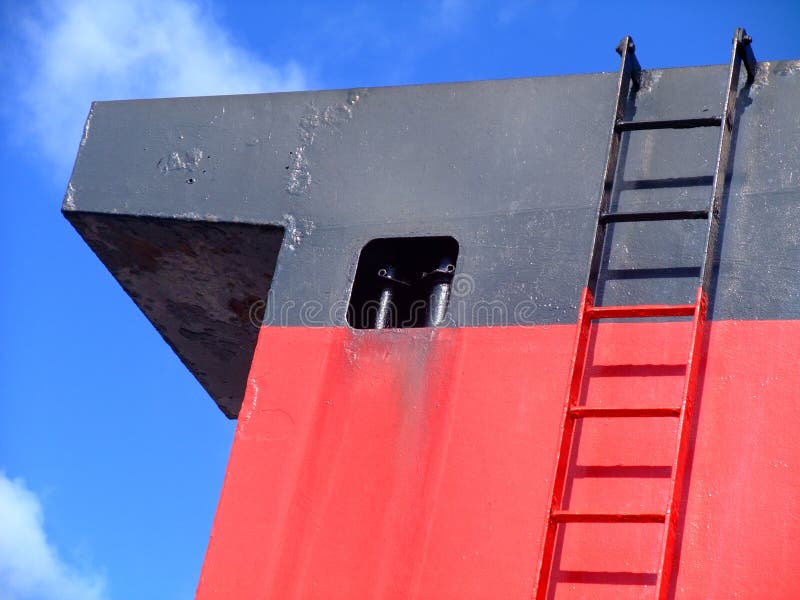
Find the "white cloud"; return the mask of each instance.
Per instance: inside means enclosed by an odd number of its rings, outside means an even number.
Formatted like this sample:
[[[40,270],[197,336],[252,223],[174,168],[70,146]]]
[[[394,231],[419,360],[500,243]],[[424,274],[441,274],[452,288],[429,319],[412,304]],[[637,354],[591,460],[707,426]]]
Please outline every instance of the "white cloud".
[[[60,558],[55,547],[48,541],[43,526],[43,516],[41,503],[19,478],[12,480],[0,471],[0,600],[102,600],[107,598],[105,579],[97,574],[81,572],[67,564]]]
[[[35,16],[29,14],[22,19],[20,47],[22,58],[15,61],[19,78],[17,90],[22,110],[14,119],[18,136],[35,144],[35,149],[60,168],[71,166],[91,100],[252,93],[301,89],[305,86],[304,72],[294,61],[278,66],[268,64],[233,42],[224,29],[192,0],[44,0]]]

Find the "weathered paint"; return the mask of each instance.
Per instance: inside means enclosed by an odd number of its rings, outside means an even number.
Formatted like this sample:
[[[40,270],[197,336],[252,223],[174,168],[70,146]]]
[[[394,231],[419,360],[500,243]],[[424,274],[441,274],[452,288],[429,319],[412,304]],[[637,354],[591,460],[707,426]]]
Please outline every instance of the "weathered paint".
[[[360,250],[375,237],[450,235],[460,243],[456,277],[470,277],[452,298],[447,327],[572,323],[586,273],[616,91],[617,72],[511,80],[278,94],[104,102],[95,103],[64,201],[65,214],[227,414],[237,416],[257,330],[262,310],[248,315],[247,299],[270,300],[264,322],[273,325],[345,326],[345,311]],[[739,93],[728,193],[724,203],[717,289],[710,297],[710,319],[800,319],[800,61],[760,62],[757,80]],[[624,135],[612,204],[619,211],[694,209],[707,206],[718,140],[717,129],[634,131]],[[602,304],[691,303],[705,235],[705,222],[615,223]],[[703,117],[720,113],[728,68],[720,66],[645,70],[642,86],[625,115],[636,120]],[[616,72],[617,56],[608,46],[608,67]],[[728,40],[720,40],[720,61],[727,59]],[[156,251],[164,260],[149,260]]]
[[[198,600],[245,598],[531,598],[575,331],[574,325],[545,325],[529,327],[488,327],[374,331],[333,328],[262,327],[227,474],[197,594]],[[681,502],[675,596],[681,598],[796,598],[800,593],[798,540],[800,536],[800,405],[794,401],[800,388],[800,320],[710,321],[691,441],[688,480]],[[567,497],[571,510],[664,511],[674,450],[676,419],[596,419],[579,425],[579,445],[571,458]],[[680,400],[690,322],[601,323],[593,339],[585,398],[590,406],[660,406]],[[571,524],[560,527],[554,577],[557,598],[651,598],[662,524]]]

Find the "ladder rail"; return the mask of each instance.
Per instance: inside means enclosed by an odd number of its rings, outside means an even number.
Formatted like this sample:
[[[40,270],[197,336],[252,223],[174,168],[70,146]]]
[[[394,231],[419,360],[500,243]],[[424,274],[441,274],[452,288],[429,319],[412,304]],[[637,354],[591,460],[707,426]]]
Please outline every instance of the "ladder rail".
[[[756,64],[751,45],[751,39],[743,28],[737,28],[733,39],[718,147],[710,201],[707,233],[700,278],[701,284],[697,291],[696,310],[693,321],[687,373],[682,399],[667,511],[666,526],[662,541],[662,548],[656,585],[656,600],[667,600],[675,561],[675,547],[685,476],[698,382],[707,311],[715,254],[718,247],[719,220],[728,171],[741,67],[744,62],[747,73],[747,82],[752,84],[756,71]]]
[[[597,212],[595,232],[589,259],[589,272],[586,286],[590,291],[593,297],[596,293],[596,284],[602,258],[602,252],[605,242],[606,228],[601,221],[601,215],[608,212],[616,174],[620,150],[622,131],[617,128],[617,123],[622,121],[631,87],[637,91],[640,84],[641,68],[635,53],[635,45],[631,36],[626,36],[622,40],[616,50],[621,56],[620,70],[617,81],[617,94],[615,102],[614,113],[607,150],[607,155]]]
[[[577,332],[572,357],[570,369],[571,376],[559,431],[559,444],[557,448],[556,463],[551,481],[550,503],[547,509],[544,532],[537,570],[537,579],[535,585],[535,600],[546,600],[549,578],[553,560],[558,524],[552,517],[553,512],[561,508],[567,471],[567,458],[570,452],[576,420],[570,417],[569,412],[577,404],[580,394],[583,372],[585,368],[591,324],[591,320],[586,316],[587,309],[593,305],[592,293],[584,287],[579,307]],[[574,377],[575,372],[580,373],[580,377]]]
[[[737,28],[733,40],[723,110],[721,129],[716,157],[711,196],[708,209],[709,215],[706,242],[702,263],[700,278],[702,289],[708,295],[711,282],[719,232],[719,221],[723,196],[726,184],[729,163],[732,132],[735,122],[736,97],[739,86],[741,66],[744,62],[747,73],[747,82],[751,84],[755,77],[756,65],[751,45],[752,40],[743,28]]]
[[[662,546],[659,559],[655,595],[658,600],[666,600],[668,596],[674,564],[675,554],[674,548],[676,540],[685,477],[698,383],[707,309],[707,297],[702,287],[697,289],[697,302],[692,327],[687,371],[682,397],[676,440],[676,446],[671,473],[670,490],[666,513],[665,530],[662,539]]]
[[[536,599],[542,600],[546,598],[558,526],[551,516],[554,511],[559,509],[562,503],[567,470],[566,458],[569,454],[576,421],[570,417],[569,411],[577,402],[587,353],[591,321],[586,312],[594,305],[594,285],[599,269],[601,253],[595,250],[604,246],[606,229],[599,218],[608,209],[618,162],[621,134],[616,125],[623,118],[631,86],[635,89],[639,88],[641,68],[634,53],[635,46],[631,36],[625,36],[616,49],[621,58],[621,65],[617,80],[617,94],[615,99],[613,120],[611,126],[599,203],[597,209],[594,239],[590,256],[588,283],[584,288],[579,307],[577,333],[573,350],[570,372],[570,382],[559,430],[560,437],[555,466],[551,482],[550,502],[545,521],[544,535],[537,568]]]
[[[617,169],[622,133],[616,125],[623,119],[631,85],[636,91],[640,84],[641,67],[635,55],[635,45],[631,36],[625,36],[616,49],[620,57],[620,68],[617,80],[617,88],[600,196],[596,213],[594,237],[589,259],[589,272],[578,309],[578,323],[570,370],[570,381],[559,430],[560,437],[556,457],[556,463],[551,481],[550,502],[547,511],[535,586],[535,600],[546,600],[554,553],[558,524],[552,517],[553,513],[561,508],[568,465],[567,460],[570,452],[576,420],[570,417],[570,410],[577,404],[585,366],[592,320],[587,313],[594,305],[594,295],[605,239],[606,228],[600,217],[608,211]]]

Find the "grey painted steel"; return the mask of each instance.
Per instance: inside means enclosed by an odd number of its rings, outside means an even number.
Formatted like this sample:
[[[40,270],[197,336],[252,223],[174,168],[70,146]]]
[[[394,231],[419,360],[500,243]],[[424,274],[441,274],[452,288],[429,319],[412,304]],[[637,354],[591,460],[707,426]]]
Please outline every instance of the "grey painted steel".
[[[354,90],[94,103],[63,205],[65,214],[229,416],[237,414],[257,328],[249,322],[270,290],[265,322],[274,325],[342,326],[359,250],[377,237],[452,235],[461,247],[445,325],[574,323],[596,216],[597,181],[602,179],[617,73],[587,75]],[[721,220],[721,262],[711,315],[713,319],[798,319],[800,309],[800,61],[761,63],[755,83],[739,95],[731,152],[730,183]],[[706,208],[718,139],[717,128],[626,131],[610,210],[621,212],[699,210]],[[598,295],[603,304],[690,303],[702,257],[705,221],[660,221],[609,223],[613,244]],[[629,120],[704,118],[721,114],[728,65],[642,71],[641,88],[625,113]],[[221,359],[218,341],[231,352]]]

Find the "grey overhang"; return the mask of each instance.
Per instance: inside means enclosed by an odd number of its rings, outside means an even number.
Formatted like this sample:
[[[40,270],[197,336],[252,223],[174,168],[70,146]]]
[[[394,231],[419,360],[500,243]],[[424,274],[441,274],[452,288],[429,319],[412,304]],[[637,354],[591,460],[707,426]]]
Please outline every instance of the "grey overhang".
[[[451,315],[451,326],[486,325],[475,304],[500,303],[507,307],[507,324],[572,323],[585,274],[615,95],[616,72],[585,75],[347,90],[191,98],[97,102],[92,106],[63,205],[66,216],[228,416],[237,415],[261,318],[274,326],[346,326],[344,312],[360,248],[377,237],[450,235],[459,241],[458,272],[470,289],[459,299],[468,309]],[[740,92],[717,282],[712,319],[800,319],[800,61],[761,62],[755,83]],[[626,135],[615,203],[620,211],[640,206],[692,208],[707,201],[717,139],[717,130],[635,131]],[[627,116],[636,119],[702,117],[720,113],[726,65],[644,71],[642,87]],[[704,237],[685,222],[616,225],[609,267],[619,270],[676,267],[691,276]],[[692,278],[652,276],[607,282],[606,303],[691,302]]]

